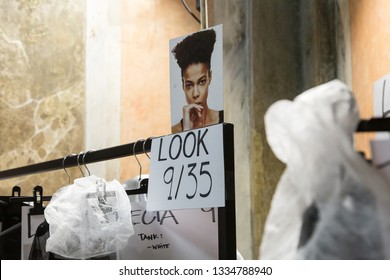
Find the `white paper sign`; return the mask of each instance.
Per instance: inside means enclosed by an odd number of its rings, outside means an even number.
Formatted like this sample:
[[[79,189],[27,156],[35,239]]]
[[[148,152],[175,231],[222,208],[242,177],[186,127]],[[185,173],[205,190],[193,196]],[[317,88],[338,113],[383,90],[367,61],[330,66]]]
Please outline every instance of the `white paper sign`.
[[[22,206],[21,209],[22,224],[21,225],[21,259],[24,260],[28,260],[34,237],[36,231],[38,227],[44,220],[44,215],[31,215],[29,218],[28,215],[29,211],[34,207],[26,206]],[[31,227],[29,233],[28,226],[28,219],[30,219],[30,223]]]
[[[372,158],[373,163],[381,173],[383,173],[386,178],[390,181],[390,140],[374,140],[370,141],[371,146]]]
[[[152,143],[151,152],[150,174],[149,181],[147,211],[162,210],[216,207],[225,207],[225,199],[224,165],[223,146],[223,124],[215,125],[153,139]]]
[[[390,117],[390,74],[389,74],[374,82],[374,113],[375,117],[379,117],[382,118],[386,117]]]
[[[378,118],[386,118],[390,117],[390,74],[387,74],[380,79],[374,82],[374,116]],[[388,132],[376,132],[376,139],[380,140],[390,139],[390,136]]]
[[[132,212],[132,219],[135,233],[130,237],[126,247],[117,252],[117,259],[124,260],[148,260],[152,259],[161,260],[173,260],[177,259],[184,260],[188,259],[199,260],[215,260],[219,258],[218,227],[218,214],[216,208],[155,211],[147,212],[145,202],[131,202]]]

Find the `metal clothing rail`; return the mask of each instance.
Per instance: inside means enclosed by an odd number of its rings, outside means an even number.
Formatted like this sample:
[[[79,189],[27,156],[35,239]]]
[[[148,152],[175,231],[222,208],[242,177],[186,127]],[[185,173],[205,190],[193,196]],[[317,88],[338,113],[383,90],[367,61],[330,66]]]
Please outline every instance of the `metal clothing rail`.
[[[35,164],[2,171],[0,171],[0,180],[26,175],[44,172],[57,170],[65,168],[74,167],[80,165],[103,161],[150,152],[152,137],[145,140],[141,140],[131,143],[94,151],[89,151],[76,155],[70,155],[65,158],[61,158],[53,160]],[[390,132],[390,118],[374,118],[367,120],[361,120],[358,125],[356,132]]]
[[[373,119],[365,120],[360,120],[360,121],[356,130],[356,132],[390,132],[390,118],[371,118]]]
[[[139,140],[133,143],[131,143],[93,151],[88,151],[75,155],[73,154],[66,157],[30,165],[7,170],[0,171],[0,180],[26,175],[62,169],[92,163],[109,160],[130,156],[142,154],[150,152],[152,137],[145,140]]]

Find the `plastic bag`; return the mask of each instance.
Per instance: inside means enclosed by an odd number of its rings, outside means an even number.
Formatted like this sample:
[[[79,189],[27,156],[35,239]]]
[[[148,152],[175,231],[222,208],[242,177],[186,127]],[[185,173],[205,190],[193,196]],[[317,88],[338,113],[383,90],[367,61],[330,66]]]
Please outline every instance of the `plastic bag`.
[[[126,193],[122,185],[116,181],[107,182],[95,176],[90,176],[75,180],[74,184],[62,188],[54,194],[44,213],[50,229],[50,237],[47,241],[46,250],[60,255],[67,258],[76,259],[85,259],[105,255],[116,252],[118,248],[124,247],[127,243],[130,236],[134,234],[131,216],[131,206]]]
[[[373,259],[390,258],[390,191],[389,182],[374,168],[370,165],[353,149],[353,134],[359,121],[358,109],[352,93],[347,86],[338,80],[335,80],[304,92],[291,101],[284,100],[276,102],[268,109],[265,118],[267,140],[276,156],[287,165],[276,189],[267,218],[260,250],[260,259],[354,259],[369,258]]]

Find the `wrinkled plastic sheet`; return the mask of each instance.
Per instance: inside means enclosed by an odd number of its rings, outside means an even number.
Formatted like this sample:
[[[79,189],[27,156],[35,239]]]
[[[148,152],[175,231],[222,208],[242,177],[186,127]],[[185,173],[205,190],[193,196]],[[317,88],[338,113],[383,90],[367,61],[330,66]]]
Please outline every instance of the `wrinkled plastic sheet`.
[[[47,241],[46,250],[64,257],[74,259],[84,259],[106,255],[113,253],[126,245],[130,236],[134,234],[131,216],[131,206],[126,193],[122,185],[116,181],[107,182],[95,176],[88,177],[75,180],[74,184],[62,188],[54,194],[44,213],[50,229],[50,237]]]
[[[353,145],[353,135],[359,121],[358,109],[352,91],[338,79],[308,90],[296,97],[293,101],[282,100],[275,103],[266,111],[265,124],[267,140],[275,155],[286,164],[286,168],[277,186],[266,222],[259,253],[261,259],[390,259],[390,185],[378,170],[357,153]]]

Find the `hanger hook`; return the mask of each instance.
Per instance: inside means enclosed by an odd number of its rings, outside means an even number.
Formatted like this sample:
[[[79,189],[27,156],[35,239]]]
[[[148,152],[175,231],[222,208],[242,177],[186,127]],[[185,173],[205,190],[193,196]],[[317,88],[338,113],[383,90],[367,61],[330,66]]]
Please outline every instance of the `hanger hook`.
[[[62,163],[62,166],[68,178],[68,182],[70,185],[70,180],[71,180],[70,176],[67,171],[65,167],[65,161],[67,157],[71,156],[75,156],[77,154],[70,154],[66,156],[65,156]]]
[[[146,151],[145,149],[145,145],[148,140],[152,140],[153,137],[149,137],[144,141],[143,146],[143,150],[146,156],[150,159],[150,157]]]
[[[88,176],[91,176],[90,170],[88,168],[85,162],[85,158],[87,154],[88,153],[96,150],[89,150],[85,152],[82,158],[82,164],[84,165],[88,172]]]
[[[139,140],[137,140],[133,145],[133,154],[135,157],[137,161],[140,168],[139,178],[139,182],[141,180],[142,168],[142,166],[140,162],[137,157],[136,153],[135,152],[135,148],[138,142],[143,140],[141,139]]]
[[[80,172],[81,172],[83,177],[85,177],[84,172],[83,173],[82,169],[80,165],[79,159],[80,155],[84,152],[80,152],[77,156],[77,164],[80,170]]]

